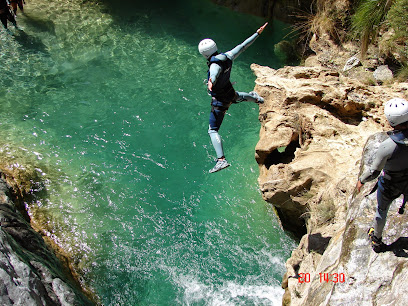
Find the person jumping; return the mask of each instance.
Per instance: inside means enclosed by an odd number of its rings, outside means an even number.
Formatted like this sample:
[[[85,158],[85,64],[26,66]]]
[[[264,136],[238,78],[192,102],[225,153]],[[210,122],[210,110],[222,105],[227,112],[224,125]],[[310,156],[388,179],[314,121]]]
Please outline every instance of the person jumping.
[[[209,128],[208,132],[217,156],[217,160],[216,165],[208,172],[212,173],[221,170],[230,166],[225,157],[221,138],[218,132],[223,121],[226,112],[232,103],[238,103],[244,101],[251,101],[262,104],[265,100],[253,91],[249,93],[235,91],[231,83],[230,78],[231,70],[233,61],[254,42],[263,31],[268,23],[263,24],[254,34],[231,50],[224,53],[218,53],[218,49],[216,44],[213,40],[208,38],[201,40],[198,46],[199,51],[207,61],[208,68],[207,85],[208,92],[212,96],[211,105],[211,109],[209,121]]]

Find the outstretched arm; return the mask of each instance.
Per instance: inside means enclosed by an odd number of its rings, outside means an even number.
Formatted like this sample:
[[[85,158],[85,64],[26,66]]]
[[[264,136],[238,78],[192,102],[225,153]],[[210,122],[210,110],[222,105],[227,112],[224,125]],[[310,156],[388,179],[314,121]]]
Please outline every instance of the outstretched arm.
[[[251,45],[263,31],[268,24],[269,23],[266,23],[256,31],[253,35],[248,38],[242,43],[236,46],[236,47],[229,51],[225,53],[231,60],[234,60]]]

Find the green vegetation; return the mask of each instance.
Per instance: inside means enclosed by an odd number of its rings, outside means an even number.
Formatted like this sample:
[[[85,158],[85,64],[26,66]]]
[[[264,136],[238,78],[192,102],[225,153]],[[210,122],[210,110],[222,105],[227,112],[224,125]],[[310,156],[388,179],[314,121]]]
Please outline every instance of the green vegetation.
[[[395,0],[388,13],[387,18],[387,25],[391,32],[393,32],[389,40],[389,44],[392,48],[389,48],[390,53],[395,54],[396,60],[400,62],[401,66],[400,70],[398,72],[398,78],[401,80],[408,80],[408,0]]]
[[[335,203],[334,203],[333,199],[328,199],[326,200],[322,200],[318,205],[315,212],[314,213],[314,218],[317,225],[321,225],[326,223],[331,220],[335,217],[336,209]]]
[[[309,41],[315,33],[319,37],[326,33],[328,33],[332,39],[336,40],[339,36],[338,29],[336,26],[336,20],[334,7],[333,0],[314,0],[311,6],[311,12],[303,12],[296,16],[299,21],[293,26],[294,30],[299,36],[301,40],[305,41]]]
[[[358,5],[354,14],[351,18],[351,22],[352,38],[359,38],[361,46],[361,54],[363,58],[366,54],[370,43],[378,46],[381,55],[391,59],[399,64],[401,68],[399,69],[398,76],[399,80],[406,80],[408,76],[408,46],[407,42],[408,34],[408,0],[361,0]]]
[[[398,80],[403,81],[404,81],[408,80],[408,64],[406,63],[404,64],[403,64],[401,68],[398,71]]]
[[[406,81],[408,78],[408,0],[360,0],[356,1],[348,0],[313,0],[310,12],[304,12],[301,16],[297,16],[300,21],[294,27],[306,46],[313,37],[321,38],[326,34],[335,42],[340,44],[348,39],[360,45],[361,59],[368,57],[381,57],[382,60],[392,64],[398,74],[397,78],[401,81]],[[369,51],[369,45],[376,47]]]
[[[406,39],[408,32],[408,0],[395,0],[388,13],[387,20],[390,26],[395,32],[395,39]]]
[[[351,20],[352,22],[351,29],[353,34],[353,38],[360,38],[361,48],[361,54],[363,58],[367,51],[369,44],[377,38],[380,28],[392,4],[392,0],[361,0]]]

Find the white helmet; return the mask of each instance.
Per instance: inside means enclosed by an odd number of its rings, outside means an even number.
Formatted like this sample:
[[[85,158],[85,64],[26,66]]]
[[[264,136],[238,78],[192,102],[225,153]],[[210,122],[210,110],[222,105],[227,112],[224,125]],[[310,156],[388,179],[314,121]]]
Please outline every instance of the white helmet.
[[[387,102],[384,108],[384,111],[385,115],[391,126],[395,126],[404,123],[408,121],[408,101],[404,99],[400,98],[393,98]]]
[[[204,39],[202,40],[201,40],[198,46],[198,49],[200,53],[201,54],[207,59],[217,51],[217,46],[215,42],[211,39]]]

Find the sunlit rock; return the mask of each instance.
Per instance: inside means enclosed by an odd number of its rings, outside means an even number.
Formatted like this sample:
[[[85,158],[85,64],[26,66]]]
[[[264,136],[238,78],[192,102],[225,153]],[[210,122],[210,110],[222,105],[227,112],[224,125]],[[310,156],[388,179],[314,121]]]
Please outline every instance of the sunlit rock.
[[[366,197],[376,182],[366,183],[363,191],[356,196],[354,190],[360,170],[367,166],[384,134],[379,132],[389,129],[383,113],[383,104],[393,97],[403,97],[407,84],[400,83],[387,86],[368,86],[355,79],[348,78],[335,71],[321,65],[313,67],[287,67],[277,70],[253,64],[251,67],[257,77],[255,90],[265,98],[265,103],[261,105],[259,118],[261,123],[260,136],[255,155],[260,170],[259,183],[263,198],[273,205],[283,228],[299,239],[300,243],[286,263],[287,270],[282,283],[285,292],[283,305],[355,305],[372,304],[381,305],[398,303],[403,306],[408,303],[403,286],[407,277],[408,232],[404,226],[408,220],[407,215],[398,215],[399,203],[391,205],[383,240],[390,245],[388,252],[377,254],[371,248],[366,235],[373,219],[376,204],[375,193]],[[363,166],[359,162],[364,151]]]

